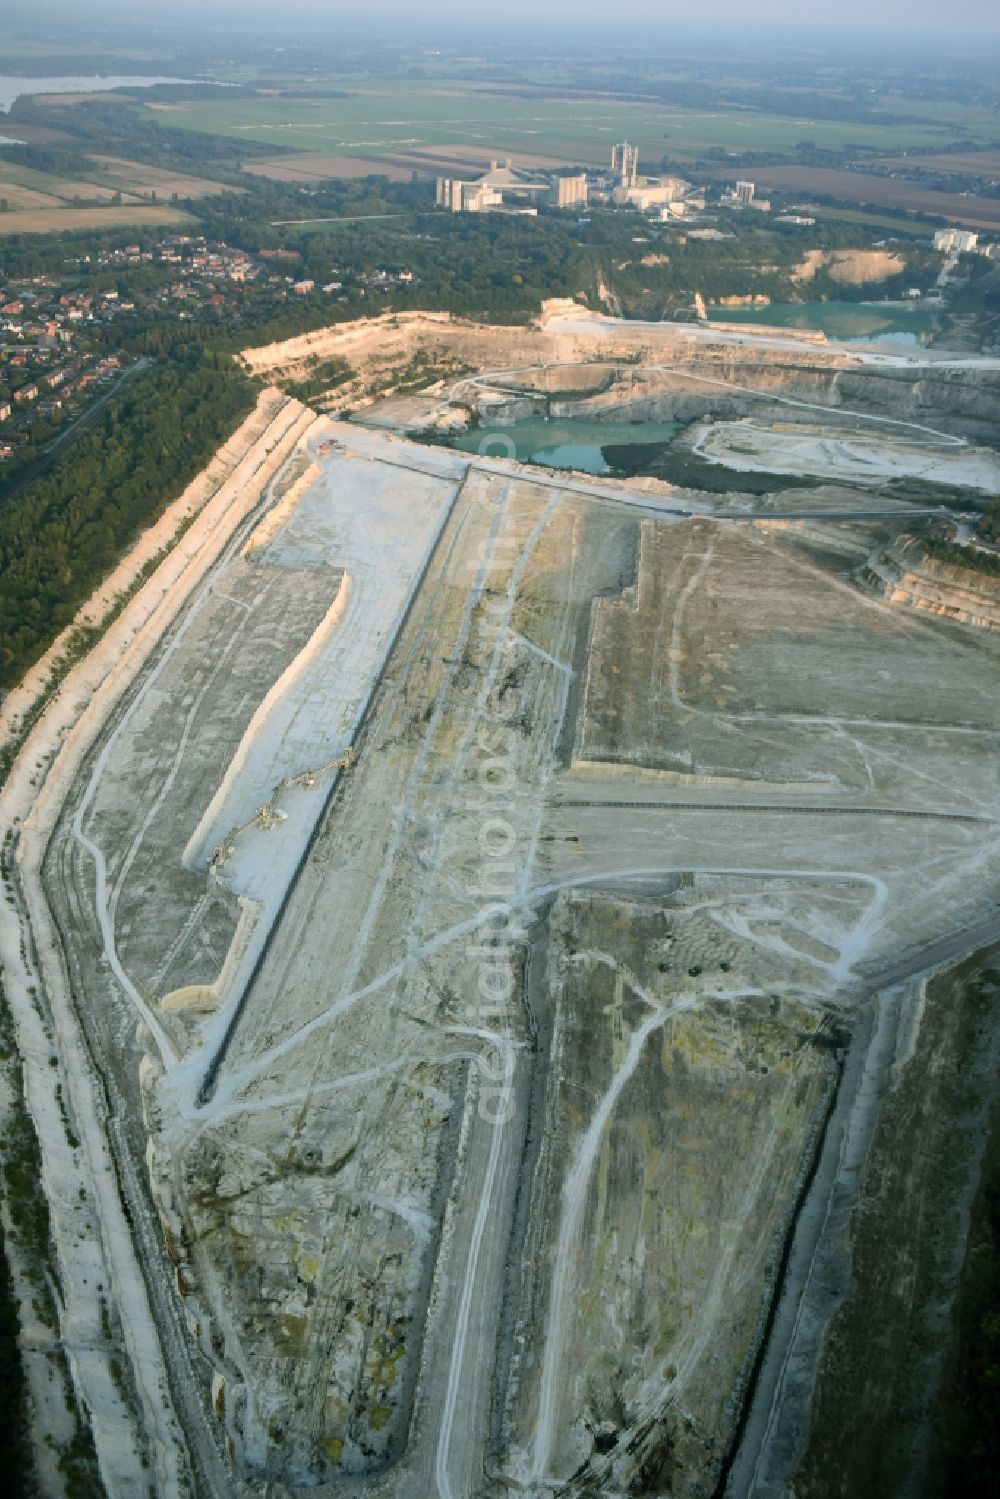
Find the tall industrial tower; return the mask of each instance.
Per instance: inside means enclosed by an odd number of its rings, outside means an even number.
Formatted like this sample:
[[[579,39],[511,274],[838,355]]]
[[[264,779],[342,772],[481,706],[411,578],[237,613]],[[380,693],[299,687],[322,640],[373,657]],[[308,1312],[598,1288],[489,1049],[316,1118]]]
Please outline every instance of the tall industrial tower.
[[[634,188],[637,183],[639,158],[638,148],[625,142],[613,146],[611,160],[611,173],[617,180],[617,185],[624,188]]]

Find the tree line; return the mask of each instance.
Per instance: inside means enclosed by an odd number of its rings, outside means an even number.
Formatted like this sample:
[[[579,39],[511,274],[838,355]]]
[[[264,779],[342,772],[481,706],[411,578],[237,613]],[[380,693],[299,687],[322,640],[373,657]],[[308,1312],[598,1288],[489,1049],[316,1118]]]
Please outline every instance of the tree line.
[[[11,688],[47,647],[125,551],[183,489],[251,409],[257,391],[230,363],[204,358],[196,348],[135,378],[109,406],[93,429],[84,434],[49,471],[0,508],[0,688]]]

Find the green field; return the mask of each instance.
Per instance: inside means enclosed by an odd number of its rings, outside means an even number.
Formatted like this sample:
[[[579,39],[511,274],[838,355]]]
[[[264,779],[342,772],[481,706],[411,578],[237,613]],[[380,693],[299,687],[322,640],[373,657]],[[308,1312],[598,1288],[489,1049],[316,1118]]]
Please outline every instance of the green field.
[[[869,229],[885,231],[887,235],[926,241],[932,232],[928,225],[909,219],[857,208],[850,208],[824,204],[809,203],[806,212],[820,221],[834,221],[857,224]]]
[[[980,105],[966,104],[956,100],[941,100],[915,99],[890,95],[878,98],[877,107],[891,113],[919,115],[930,123],[957,126],[962,132],[979,137],[988,142],[1000,139],[1000,114],[995,110]]]
[[[368,155],[436,146],[474,146],[507,154],[550,157],[571,163],[604,164],[614,141],[627,138],[637,143],[647,159],[703,153],[707,149],[788,151],[805,138],[829,150],[862,144],[882,151],[953,142],[956,131],[943,119],[928,120],[927,125],[888,126],[782,117],[739,110],[700,111],[606,98],[535,97],[432,82],[395,82],[383,85],[337,80],[350,97],[322,100],[304,95],[185,102],[155,109],[158,122],[261,142],[262,154],[275,147],[350,155]],[[969,111],[985,118],[987,111]]]

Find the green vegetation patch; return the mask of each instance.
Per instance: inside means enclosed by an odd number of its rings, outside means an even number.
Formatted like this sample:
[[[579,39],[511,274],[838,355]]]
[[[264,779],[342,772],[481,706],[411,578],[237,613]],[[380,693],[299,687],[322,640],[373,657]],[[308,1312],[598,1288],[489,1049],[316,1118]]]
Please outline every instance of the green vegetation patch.
[[[98,165],[83,152],[60,146],[14,143],[0,146],[0,159],[38,172],[68,177],[81,176],[95,171]]]
[[[13,686],[44,651],[143,528],[153,523],[249,412],[255,402],[255,387],[227,360],[192,352],[130,381],[93,427],[45,474],[0,506],[0,573],[5,581],[0,604],[0,687]]]
[[[988,552],[972,546],[962,546],[924,531],[919,538],[920,545],[925,555],[946,565],[995,577],[1000,577],[1000,553]]]
[[[351,380],[354,374],[352,367],[343,359],[338,357],[325,361],[317,360],[310,374],[301,380],[283,383],[287,393],[306,405],[335,388]]]
[[[996,1473],[1000,1472],[1000,1101],[994,1107],[978,1191],[972,1208],[968,1242],[953,1319],[953,1345],[945,1368],[934,1421],[927,1478],[922,1499],[988,1499]]]

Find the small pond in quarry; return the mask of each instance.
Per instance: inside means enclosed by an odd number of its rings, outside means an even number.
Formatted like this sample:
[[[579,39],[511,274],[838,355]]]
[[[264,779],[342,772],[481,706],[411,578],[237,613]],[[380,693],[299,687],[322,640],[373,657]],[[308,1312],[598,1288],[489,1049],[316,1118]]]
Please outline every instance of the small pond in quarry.
[[[669,442],[687,424],[679,421],[627,422],[600,422],[581,418],[569,419],[532,418],[504,426],[484,425],[460,434],[451,445],[462,450],[490,457],[532,462],[555,468],[572,469],[597,475],[609,474],[611,470],[602,452],[605,447],[624,444]]]
[[[453,438],[450,445],[463,451],[603,475],[612,472],[603,451],[610,446],[669,443],[687,423],[678,421],[641,422],[597,421],[584,418],[555,418],[533,417],[505,425],[484,424]],[[712,306],[707,309],[712,320],[761,326],[813,329],[823,332],[832,340],[865,344],[891,343],[918,346],[928,341],[938,325],[934,312],[904,303],[864,303],[827,301],[810,303],[776,303],[765,306],[736,308]]]
[[[810,303],[778,303],[749,307],[708,306],[706,310],[712,321],[758,326],[783,327],[821,331],[831,340],[870,344],[890,341],[915,346],[925,343],[935,331],[937,322],[934,312],[918,306],[901,303],[822,301]]]

